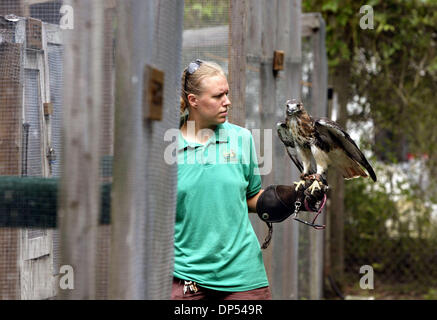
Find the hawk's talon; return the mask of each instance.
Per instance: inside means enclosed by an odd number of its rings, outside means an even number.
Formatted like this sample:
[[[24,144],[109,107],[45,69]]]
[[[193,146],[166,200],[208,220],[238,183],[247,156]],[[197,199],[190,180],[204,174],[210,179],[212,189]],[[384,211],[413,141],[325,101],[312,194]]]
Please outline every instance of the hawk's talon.
[[[301,180],[298,182],[294,182],[294,183],[296,186],[295,191],[297,192],[302,185],[304,189],[305,187],[306,180],[305,182],[305,180]]]
[[[321,188],[319,182],[316,180],[314,180],[314,181],[309,188],[311,192],[311,195],[313,195],[314,191],[317,190],[321,190]]]

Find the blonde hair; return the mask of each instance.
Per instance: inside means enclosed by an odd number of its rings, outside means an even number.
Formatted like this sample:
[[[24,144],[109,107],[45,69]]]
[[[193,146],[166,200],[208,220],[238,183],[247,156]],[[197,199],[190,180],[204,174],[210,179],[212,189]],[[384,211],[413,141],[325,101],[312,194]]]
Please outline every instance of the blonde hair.
[[[182,86],[180,103],[181,103],[180,111],[181,115],[185,112],[189,105],[188,96],[190,94],[202,95],[203,89],[201,85],[201,81],[205,78],[211,77],[219,75],[226,76],[221,66],[214,62],[208,61],[202,61],[199,67],[194,73],[190,74],[187,73],[187,68],[183,71],[181,80]],[[187,75],[189,77],[186,79]]]

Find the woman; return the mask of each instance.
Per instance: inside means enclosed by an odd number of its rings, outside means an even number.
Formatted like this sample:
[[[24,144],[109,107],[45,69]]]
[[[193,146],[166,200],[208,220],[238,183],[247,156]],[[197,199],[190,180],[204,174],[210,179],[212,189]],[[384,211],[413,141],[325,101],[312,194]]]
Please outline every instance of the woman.
[[[229,87],[225,74],[219,65],[212,62],[196,60],[184,70],[182,78],[181,113],[186,114],[181,123],[178,153],[178,178],[177,209],[175,225],[175,263],[172,299],[271,299],[271,295],[259,243],[249,220],[248,211],[255,212],[257,201],[262,192],[253,139],[248,130],[229,123],[226,120],[231,103],[228,97]]]

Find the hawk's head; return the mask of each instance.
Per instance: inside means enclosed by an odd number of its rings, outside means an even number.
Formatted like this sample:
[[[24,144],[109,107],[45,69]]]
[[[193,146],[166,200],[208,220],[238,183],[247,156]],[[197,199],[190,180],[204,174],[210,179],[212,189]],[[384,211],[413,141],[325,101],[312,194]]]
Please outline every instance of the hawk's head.
[[[286,112],[287,116],[295,116],[304,111],[303,104],[294,99],[292,100],[288,100],[286,104]]]

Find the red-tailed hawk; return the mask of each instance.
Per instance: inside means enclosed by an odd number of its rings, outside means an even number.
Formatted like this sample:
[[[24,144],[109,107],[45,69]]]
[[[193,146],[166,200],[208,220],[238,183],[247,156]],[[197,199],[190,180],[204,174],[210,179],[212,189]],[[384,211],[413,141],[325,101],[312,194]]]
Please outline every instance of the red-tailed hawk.
[[[286,107],[286,117],[285,122],[281,122],[277,124],[277,131],[279,137],[286,147],[287,153],[302,173],[301,180],[297,185],[296,190],[303,184],[305,179],[310,178],[316,179],[311,187],[311,192],[320,188],[318,181],[326,181],[324,177],[329,166],[334,168],[340,172],[345,179],[370,176],[375,182],[377,179],[375,173],[368,161],[352,139],[336,122],[326,118],[317,118],[313,119],[305,110],[302,103],[294,100],[288,100]],[[312,162],[313,158],[315,161],[315,171]],[[363,168],[367,170],[366,174]]]

